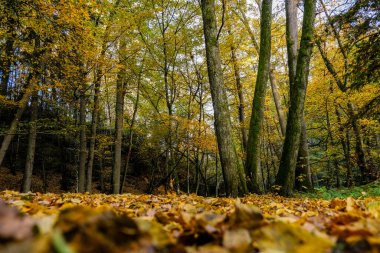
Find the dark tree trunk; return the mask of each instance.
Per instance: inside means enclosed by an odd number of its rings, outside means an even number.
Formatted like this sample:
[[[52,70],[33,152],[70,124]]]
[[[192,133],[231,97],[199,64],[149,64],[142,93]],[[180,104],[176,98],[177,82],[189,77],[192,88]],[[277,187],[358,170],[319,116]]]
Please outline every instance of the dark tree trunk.
[[[29,192],[31,189],[31,182],[33,170],[36,143],[37,131],[37,124],[36,124],[38,112],[38,96],[36,91],[35,90],[32,97],[31,106],[31,111],[30,122],[29,133],[26,160],[25,168],[23,178],[22,192]]]
[[[112,191],[115,195],[120,193],[121,159],[122,146],[123,126],[124,102],[125,88],[124,90],[125,82],[125,70],[121,70],[118,74],[117,81],[116,103],[115,114],[115,128],[114,151],[114,164],[112,174]]]
[[[134,131],[134,127],[137,115],[140,98],[140,89],[142,74],[142,70],[141,68],[138,78],[136,100],[134,105],[132,119],[131,119],[129,135],[128,144],[128,151],[125,166],[123,177],[121,182],[120,193],[123,193],[123,189],[125,184],[126,179],[128,170],[129,168],[129,164],[132,152],[133,139]]]
[[[282,109],[282,106],[281,97],[278,91],[278,89],[273,71],[271,68],[269,76],[272,92],[273,98],[275,103],[276,111],[278,116],[280,127],[281,133],[283,137],[285,135],[286,127],[286,122],[284,113]]]
[[[353,128],[355,139],[355,152],[357,160],[357,164],[360,170],[361,174],[361,183],[363,184],[368,183],[371,179],[371,172],[367,164],[367,162],[363,146],[363,141],[362,136],[360,131],[360,127],[357,121],[357,118],[355,110],[353,103],[349,102],[348,105],[348,109],[351,120],[351,124]]]
[[[12,38],[8,38],[5,44],[5,59],[2,60],[1,66],[1,70],[2,74],[0,88],[0,95],[7,96],[8,92],[8,84],[10,76],[12,62],[13,52],[13,47],[14,39]]]
[[[85,179],[86,171],[85,173],[86,168],[87,152],[86,128],[86,97],[84,93],[84,91],[80,96],[80,105],[79,114],[80,120],[79,118],[80,132],[80,154],[79,161],[78,182],[78,192],[83,193],[81,192],[85,192]]]
[[[20,120],[26,107],[34,88],[36,82],[35,81],[33,76],[33,72],[30,72],[26,81],[26,88],[24,93],[21,99],[18,104],[18,108],[16,113],[7,132],[4,137],[0,150],[0,167],[2,164],[5,156],[9,146],[15,134]]]
[[[240,179],[241,192],[246,194],[247,190],[244,172],[242,164],[237,154],[235,145],[233,141],[233,137],[230,114],[227,96],[223,78],[218,40],[218,34],[215,13],[215,0],[201,0],[201,4],[206,50],[207,63],[209,80],[213,104],[215,121],[215,129],[224,179],[226,192],[227,196],[237,196],[239,192],[239,181]]]
[[[91,131],[91,136],[89,146],[89,159],[87,168],[86,185],[86,192],[91,192],[92,190],[92,181],[93,167],[95,155],[95,147],[97,132],[97,128],[99,116],[99,96],[100,92],[101,80],[103,74],[100,68],[98,68],[95,79],[94,88],[94,101],[92,114]]]
[[[296,187],[297,189],[302,191],[309,190],[313,188],[311,171],[310,167],[308,146],[306,128],[306,122],[304,118],[304,114],[302,114],[301,125],[301,131],[300,142],[297,160],[296,171]]]
[[[285,138],[279,170],[276,179],[276,185],[280,185],[280,195],[288,196],[292,194],[295,180],[295,171],[302,129],[302,117],[305,99],[311,54],[312,53],[314,28],[315,10],[316,0],[304,0],[304,12],[301,41],[297,59],[296,72],[295,78],[293,84],[290,81],[290,105]],[[292,46],[288,40],[288,50]],[[292,58],[291,53],[288,58]],[[286,2],[289,4],[290,0]],[[289,35],[287,35],[289,41]],[[291,64],[289,66],[291,69]]]
[[[266,90],[269,77],[270,68],[271,46],[271,33],[272,11],[272,0],[264,0],[262,4],[261,19],[261,33],[260,48],[259,63],[254,96],[252,110],[247,148],[246,171],[250,178],[252,183],[253,189],[256,193],[262,193],[265,191],[264,187],[260,162],[260,139],[262,132],[262,126],[264,115]]]

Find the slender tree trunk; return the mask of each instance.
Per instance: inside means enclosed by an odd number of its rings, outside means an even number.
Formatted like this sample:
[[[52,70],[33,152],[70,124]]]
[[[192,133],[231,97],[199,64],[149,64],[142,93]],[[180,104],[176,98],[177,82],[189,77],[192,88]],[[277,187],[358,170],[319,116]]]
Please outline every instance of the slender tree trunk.
[[[128,147],[128,151],[125,166],[124,172],[120,189],[120,193],[123,193],[123,188],[125,184],[127,174],[129,166],[129,164],[132,152],[133,139],[134,131],[134,127],[137,115],[140,98],[140,88],[141,82],[142,70],[141,70],[138,77],[137,91],[135,104],[134,105],[133,113],[131,121],[129,134]]]
[[[369,168],[368,167],[366,158],[363,146],[363,141],[362,136],[360,131],[360,127],[357,121],[356,113],[355,110],[355,106],[350,101],[348,104],[348,109],[351,120],[351,125],[352,125],[355,137],[355,152],[357,160],[357,163],[361,173],[361,183],[364,184],[369,182],[371,178],[371,172]]]
[[[328,137],[328,141],[326,143],[326,151],[330,150],[329,149],[329,146],[333,148],[335,146],[335,142],[334,140],[332,131],[331,126],[330,115],[328,105],[328,99],[326,99],[325,104],[326,121]],[[339,166],[339,161],[338,161],[336,152],[333,152],[329,158],[332,157],[335,170],[333,172],[333,176],[337,177],[336,178],[336,187],[341,187],[340,173]],[[330,87],[330,91],[332,94],[333,90],[333,88],[331,85]]]
[[[247,141],[248,136],[247,134],[247,130],[245,126],[245,104],[240,74],[240,68],[237,60],[236,53],[236,49],[234,45],[234,43],[232,43],[230,48],[231,50],[231,58],[233,65],[234,74],[237,92],[238,97],[239,101],[238,109],[239,113],[239,121],[241,130],[243,149],[245,152],[247,148]],[[233,35],[230,29],[228,31],[231,37]]]
[[[237,155],[236,148],[233,142],[233,137],[230,114],[228,105],[228,101],[223,78],[218,40],[218,34],[215,13],[215,0],[201,0],[201,4],[206,50],[207,63],[209,80],[213,104],[215,121],[215,129],[218,145],[227,196],[237,196],[239,192],[239,178],[240,180],[242,194],[247,192],[245,177],[242,163]]]
[[[285,134],[286,126],[286,122],[284,113],[282,109],[282,107],[281,96],[279,95],[278,88],[273,71],[273,69],[271,69],[269,75],[272,92],[273,98],[275,103],[276,111],[278,116],[281,132],[282,136],[286,135]]]
[[[100,68],[98,68],[95,79],[94,88],[94,101],[92,114],[91,133],[90,141],[89,146],[89,159],[87,168],[86,187],[86,192],[91,192],[92,190],[92,181],[93,167],[95,155],[95,147],[97,132],[97,128],[99,116],[99,96],[100,92],[101,80],[103,74]]]
[[[354,184],[353,176],[352,171],[352,165],[350,157],[350,140],[349,129],[346,129],[346,139],[345,141],[343,137],[343,141],[347,144],[345,144],[346,148],[346,158],[348,163],[347,172],[347,186],[353,186]]]
[[[263,181],[260,163],[260,137],[262,133],[262,126],[264,115],[266,91],[266,88],[268,81],[270,69],[271,45],[271,33],[272,11],[272,0],[264,0],[262,4],[261,27],[260,53],[258,70],[254,96],[252,110],[249,133],[247,150],[246,169],[253,185],[253,190],[257,193],[262,193],[265,191]]]
[[[281,106],[281,98],[278,92],[278,88],[274,76],[273,71],[274,67],[270,64],[270,74],[269,78],[275,103],[277,114],[278,114],[282,137],[283,136],[285,135],[286,123],[285,117]],[[254,48],[258,55],[260,50],[254,33],[249,24],[249,22],[245,14],[244,10],[238,7],[238,11],[240,12],[239,18],[242,22],[247,30],[251,40]],[[260,4],[258,4],[258,6],[263,6]],[[260,8],[260,12],[261,14],[261,10]]]
[[[79,162],[78,183],[78,192],[83,193],[81,192],[85,192],[85,180],[86,170],[87,150],[86,129],[86,97],[84,93],[84,91],[80,96],[80,105],[79,114],[80,120],[79,118],[80,130],[80,153]]]
[[[0,95],[7,96],[8,92],[8,85],[10,76],[12,61],[13,53],[13,47],[14,39],[12,38],[8,38],[5,44],[5,59],[1,64],[1,70],[2,74],[0,88]]]
[[[31,109],[30,124],[28,142],[25,169],[24,173],[23,178],[22,192],[29,192],[31,189],[31,182],[33,170],[36,143],[37,131],[37,124],[36,124],[38,112],[38,96],[36,91],[34,91],[33,94],[31,104]]]
[[[292,194],[294,185],[296,164],[299,148],[302,129],[302,117],[304,106],[309,69],[309,65],[311,57],[313,42],[315,12],[316,0],[304,0],[304,12],[301,41],[297,59],[295,81],[290,83],[290,104],[289,113],[287,121],[286,132],[282,155],[279,170],[276,179],[276,184],[281,187],[279,191],[281,195],[288,196]],[[293,55],[289,53],[293,51],[288,49],[291,47],[289,32],[287,30],[288,51],[288,60],[292,59]],[[289,68],[295,67],[294,66],[293,62],[289,62]],[[290,22],[289,17],[290,16],[287,12],[287,23]],[[285,3],[289,4],[293,1],[289,0]],[[290,69],[289,73],[292,73]]]
[[[8,93],[8,87],[12,65],[14,62],[14,44],[16,36],[17,31],[15,28],[17,23],[14,15],[8,15],[8,19],[4,20],[7,27],[8,27],[8,31],[4,34],[2,39],[5,39],[4,57],[1,57],[0,61],[1,75],[0,92],[0,96],[4,96],[6,100]],[[0,118],[3,123],[9,123],[9,117],[7,108],[4,104],[0,103]],[[14,8],[13,1],[5,1],[5,7],[7,10],[11,10]]]
[[[103,165],[103,160],[101,157],[99,160],[99,166],[100,182],[100,188],[102,193],[106,192],[105,191],[104,180]]]
[[[120,185],[121,163],[122,139],[123,125],[124,103],[125,88],[124,90],[125,83],[125,70],[121,70],[118,74],[117,81],[116,103],[115,120],[115,138],[114,143],[115,141],[114,148],[114,165],[112,173],[112,191],[115,195],[120,193]]]
[[[4,137],[0,150],[0,167],[2,164],[5,156],[9,146],[15,134],[20,120],[26,107],[34,88],[36,81],[34,77],[33,76],[33,72],[30,72],[27,78],[26,83],[26,88],[24,93],[20,101],[19,102],[19,106],[15,115],[7,132]]]

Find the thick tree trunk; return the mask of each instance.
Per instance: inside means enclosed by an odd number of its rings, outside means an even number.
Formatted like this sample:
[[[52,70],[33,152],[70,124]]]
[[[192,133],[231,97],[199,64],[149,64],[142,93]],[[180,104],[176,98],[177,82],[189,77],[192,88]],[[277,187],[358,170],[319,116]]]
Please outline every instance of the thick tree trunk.
[[[36,124],[38,112],[38,96],[36,91],[35,90],[32,97],[31,106],[31,111],[30,122],[29,133],[26,160],[25,168],[23,177],[22,192],[26,193],[30,191],[31,189],[31,182],[33,170],[36,143],[37,131],[37,124]]]
[[[264,115],[266,91],[270,69],[271,45],[271,32],[272,10],[272,0],[264,0],[262,4],[261,19],[261,33],[260,48],[259,63],[254,96],[252,110],[247,148],[246,171],[250,178],[252,183],[253,189],[256,193],[264,193],[264,187],[260,163],[260,139],[262,132],[262,126]]]
[[[247,191],[245,177],[242,163],[237,155],[236,148],[233,141],[233,137],[230,114],[227,95],[225,90],[222,70],[218,40],[218,34],[215,13],[215,0],[201,0],[201,5],[205,40],[206,48],[207,66],[214,111],[215,123],[214,121],[217,140],[227,196],[237,196],[239,192],[239,178],[240,180],[241,192],[246,193]]]
[[[304,112],[301,117],[301,129],[300,142],[297,160],[296,171],[296,188],[302,191],[309,190],[313,188],[311,171],[309,159],[309,154],[307,138],[306,126],[306,122],[304,116]]]
[[[289,113],[287,121],[286,132],[282,155],[279,170],[276,179],[276,185],[280,185],[280,194],[286,196],[292,195],[295,178],[295,168],[299,149],[302,127],[301,123],[305,99],[309,69],[309,65],[312,51],[314,28],[315,10],[316,0],[304,0],[304,12],[301,41],[297,59],[296,69],[296,73],[293,85],[290,82],[290,104]],[[291,47],[289,35],[287,35],[288,45],[288,58],[293,58],[292,54],[289,54],[289,47]],[[289,68],[292,68],[294,62],[290,62]],[[287,1],[286,3],[288,4],[293,1]],[[287,19],[290,17],[287,14]],[[290,70],[289,73],[293,73]]]
[[[78,192],[85,192],[85,179],[86,171],[85,173],[86,168],[87,152],[86,128],[86,97],[84,93],[80,95],[80,105],[79,114],[80,120],[79,118],[80,130],[80,153],[79,162],[78,183]]]
[[[298,45],[298,26],[297,24],[298,20],[297,5],[300,0],[289,0],[285,2],[286,6],[286,16],[287,18],[286,25],[288,60],[289,79],[289,83],[290,87],[295,86],[296,69],[297,65]],[[295,179],[296,181],[296,185],[299,190],[307,190],[312,188],[311,171],[309,163],[309,156],[307,138],[306,128],[306,124],[304,116],[304,113],[302,113],[301,120],[301,131],[299,148],[296,167],[296,175]],[[292,97],[292,94],[289,95]]]
[[[290,87],[295,86],[296,72],[297,65],[298,49],[298,27],[297,22],[298,24],[297,4],[300,0],[285,0],[286,14],[286,39],[287,45],[288,63],[289,81]]]

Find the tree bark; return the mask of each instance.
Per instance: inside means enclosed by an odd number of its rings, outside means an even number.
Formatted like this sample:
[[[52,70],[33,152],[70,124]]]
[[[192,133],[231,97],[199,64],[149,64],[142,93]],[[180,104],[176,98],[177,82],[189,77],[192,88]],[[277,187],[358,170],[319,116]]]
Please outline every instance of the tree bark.
[[[8,92],[8,85],[11,69],[13,53],[13,45],[14,41],[13,37],[9,38],[8,38],[5,44],[5,59],[2,61],[1,66],[1,70],[2,74],[0,88],[0,95],[2,95],[6,97]]]
[[[89,147],[89,159],[87,168],[86,183],[86,191],[91,193],[92,187],[92,174],[94,165],[95,149],[96,139],[97,133],[97,129],[99,114],[99,96],[100,92],[101,80],[103,76],[103,71],[101,66],[97,65],[94,86],[94,102],[92,114],[91,135]],[[120,0],[117,0],[115,3],[113,8],[110,12],[108,17],[108,21],[102,41],[102,48],[100,54],[100,59],[103,59],[106,53],[107,49],[107,44],[110,32],[110,28],[111,22],[116,14],[115,9],[120,5]],[[96,25],[98,27],[98,21]]]
[[[138,76],[136,100],[134,105],[132,119],[131,119],[129,135],[128,146],[128,151],[125,166],[123,177],[121,182],[120,193],[123,193],[123,189],[125,184],[126,179],[129,166],[129,164],[132,152],[133,139],[134,131],[134,127],[137,115],[140,98],[140,89],[142,74],[142,69],[141,69]]]
[[[348,109],[351,120],[351,125],[352,125],[355,137],[355,152],[357,160],[357,164],[360,170],[361,174],[361,183],[364,184],[369,182],[371,178],[371,172],[369,168],[368,167],[366,158],[363,146],[363,141],[362,136],[360,131],[360,127],[357,121],[356,113],[355,111],[355,107],[352,102],[348,102]]]
[[[348,141],[349,137],[349,129],[346,130],[346,135],[344,129],[344,128],[342,124],[341,117],[342,117],[337,104],[334,104],[335,109],[335,113],[337,117],[337,121],[339,126],[339,138],[344,154],[346,167],[347,171],[346,176],[346,186],[349,187],[353,186],[354,182],[352,176],[352,166],[350,156],[350,150],[349,145],[347,145],[345,138],[345,134]]]
[[[266,91],[266,88],[268,81],[270,69],[271,45],[271,33],[272,11],[272,0],[264,0],[262,4],[261,19],[261,31],[260,48],[259,63],[256,83],[251,116],[247,149],[246,166],[246,171],[250,178],[253,188],[256,193],[262,193],[265,191],[263,181],[260,163],[260,137],[262,133],[262,126],[264,115]]]
[[[278,88],[273,71],[273,69],[271,69],[269,75],[272,92],[273,98],[275,103],[276,111],[278,116],[281,132],[282,136],[286,135],[285,134],[286,128],[286,122],[284,113],[282,109],[282,107],[281,96],[279,95]]]
[[[273,73],[273,67],[274,66],[270,65],[270,74],[269,78],[275,104],[277,112],[279,119],[280,127],[282,136],[284,136],[285,135],[286,123],[285,117],[281,106],[282,105],[281,101],[281,97],[279,96],[278,89]],[[237,7],[240,14],[241,15],[237,15],[244,25],[250,37],[254,48],[258,55],[260,50],[254,33],[250,26],[247,18],[244,12],[241,8]]]
[[[7,132],[4,137],[0,150],[0,167],[2,164],[9,146],[15,134],[20,120],[26,107],[30,97],[32,93],[36,82],[35,81],[33,75],[35,74],[32,72],[30,72],[27,78],[25,91],[20,101],[19,102],[19,108],[18,108],[16,113]]]
[[[83,91],[79,98],[80,100],[79,118],[80,132],[80,152],[79,163],[78,184],[78,192],[81,192],[79,193],[85,192],[85,180],[86,170],[87,150],[86,129],[86,97]]]
[[[237,92],[238,97],[239,101],[238,109],[239,115],[239,121],[241,130],[242,140],[243,150],[246,151],[247,147],[247,137],[248,139],[247,130],[245,127],[245,104],[243,91],[241,81],[240,72],[240,68],[237,60],[236,53],[236,49],[234,44],[233,41],[230,48],[231,50],[231,58],[233,65],[234,74]],[[233,35],[230,29],[228,31],[231,37]]]
[[[315,12],[316,0],[304,0],[304,14],[300,47],[297,58],[296,73],[293,86],[290,82],[290,105],[285,138],[279,170],[276,179],[276,185],[280,186],[279,192],[281,195],[288,196],[292,194],[294,185],[296,163],[299,149],[302,126],[302,117],[304,106],[309,70],[309,66],[312,50],[313,42]],[[288,45],[288,52],[292,45],[290,42],[289,35],[287,35]],[[294,66],[293,62],[289,62],[289,68],[295,67]],[[289,54],[288,59],[294,59],[292,54]],[[288,1],[286,3],[288,4],[292,1]]]
[[[297,5],[300,0],[290,0],[285,2],[286,6],[286,15],[287,19],[286,24],[286,33],[288,57],[289,83],[290,86],[294,86],[295,79],[296,73],[297,62],[298,48],[298,26],[297,24],[298,20]],[[301,129],[300,142],[297,160],[296,171],[296,185],[299,190],[307,190],[312,188],[311,172],[310,168],[309,159],[308,145],[307,141],[306,122],[305,123],[304,113],[302,113],[301,120]]]
[[[301,129],[300,142],[297,160],[296,171],[296,185],[298,189],[302,191],[309,190],[313,188],[311,171],[309,159],[309,154],[307,138],[306,126],[306,122],[304,117],[304,113],[302,113],[301,120]]]
[[[115,141],[114,148],[114,164],[112,174],[112,191],[115,195],[120,193],[121,159],[123,128],[124,101],[125,89],[124,90],[125,82],[125,70],[123,69],[118,73],[117,82],[116,100],[115,117],[115,136],[114,143]]]
[[[94,95],[92,116],[91,129],[91,134],[89,146],[89,157],[87,169],[86,182],[86,192],[91,192],[92,190],[92,177],[93,167],[95,155],[95,146],[97,133],[97,129],[99,114],[99,96],[100,92],[101,80],[103,74],[101,69],[99,68],[98,68],[95,79],[94,88]]]
[[[23,177],[22,192],[26,193],[30,191],[31,189],[31,184],[33,169],[35,153],[36,142],[37,132],[37,124],[36,124],[38,112],[38,96],[37,91],[34,91],[33,94],[31,104],[31,111],[30,122],[28,142],[28,143],[25,168]]]
[[[215,13],[215,0],[201,0],[201,4],[206,50],[207,63],[209,80],[213,104],[215,121],[214,123],[222,169],[223,173],[226,192],[227,196],[237,196],[239,193],[239,180],[240,178],[241,193],[246,193],[247,191],[245,177],[242,163],[237,155],[236,148],[233,142],[233,137],[230,114],[227,96],[224,84],[217,33],[217,29]]]

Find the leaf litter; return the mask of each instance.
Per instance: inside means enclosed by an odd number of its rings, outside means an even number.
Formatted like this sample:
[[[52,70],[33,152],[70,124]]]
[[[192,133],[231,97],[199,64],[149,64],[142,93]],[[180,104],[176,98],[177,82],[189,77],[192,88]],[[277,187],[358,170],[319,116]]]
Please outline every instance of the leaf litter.
[[[112,252],[119,253],[127,252],[136,253],[150,252],[181,253],[243,252],[284,253],[313,253],[380,252],[380,197],[360,199],[335,199],[330,201],[304,198],[287,198],[271,195],[260,196],[250,195],[239,199],[227,198],[209,198],[192,195],[133,195],[129,194],[117,195],[91,194],[50,194],[31,193],[25,194],[4,190],[0,195],[0,253],[46,253],[50,252],[63,253]]]

